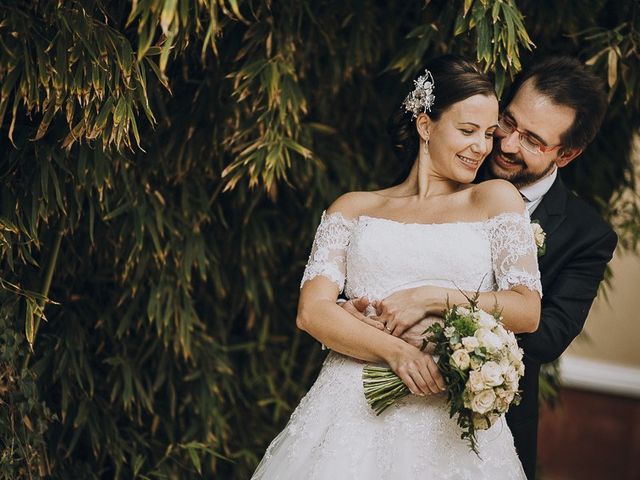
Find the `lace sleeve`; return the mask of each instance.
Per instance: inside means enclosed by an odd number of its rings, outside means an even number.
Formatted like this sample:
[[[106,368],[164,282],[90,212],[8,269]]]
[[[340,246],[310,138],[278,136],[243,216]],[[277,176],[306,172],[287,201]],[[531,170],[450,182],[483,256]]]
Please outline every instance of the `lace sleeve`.
[[[509,212],[498,215],[489,220],[489,232],[493,269],[498,289],[507,290],[517,285],[523,285],[529,289],[538,292],[542,297],[542,290],[537,258],[537,249],[534,238],[533,231],[528,213],[526,211],[522,214]]]
[[[319,275],[323,275],[337,285],[341,292],[344,287],[346,275],[346,249],[352,233],[353,221],[345,219],[340,212],[329,214],[323,212],[319,226],[317,230],[311,252],[301,281],[300,288],[308,281]]]

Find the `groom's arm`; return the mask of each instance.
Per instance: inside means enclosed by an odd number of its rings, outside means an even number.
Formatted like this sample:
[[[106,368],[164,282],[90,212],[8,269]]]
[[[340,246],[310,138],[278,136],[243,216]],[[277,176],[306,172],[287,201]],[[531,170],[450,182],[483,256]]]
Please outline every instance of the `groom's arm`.
[[[564,266],[552,283],[543,290],[541,320],[537,331],[522,336],[520,344],[527,355],[540,363],[550,362],[558,358],[581,331],[583,327],[592,304],[597,294],[599,285],[603,278],[606,266],[612,257],[618,238],[611,229],[607,229],[603,235],[588,244]]]

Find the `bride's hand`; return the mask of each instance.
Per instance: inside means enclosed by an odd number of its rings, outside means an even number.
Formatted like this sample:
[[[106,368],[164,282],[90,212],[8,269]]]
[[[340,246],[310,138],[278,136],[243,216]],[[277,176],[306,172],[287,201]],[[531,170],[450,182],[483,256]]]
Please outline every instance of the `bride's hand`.
[[[428,313],[420,301],[422,292],[425,287],[420,287],[409,289],[396,292],[380,301],[373,302],[372,306],[376,309],[377,315],[376,319],[383,323],[387,332],[399,337],[418,322],[427,316]]]
[[[438,322],[442,322],[442,317],[430,316],[422,319],[406,330],[400,337],[400,339],[417,348],[422,348],[423,342],[425,338],[425,331],[432,325]],[[426,353],[432,353],[434,345],[431,343],[427,345]]]
[[[413,394],[421,395],[422,396],[431,394],[440,393],[445,390],[445,383],[437,365],[430,354],[425,353],[414,347],[407,345],[396,356],[388,361],[390,367],[401,379]]]

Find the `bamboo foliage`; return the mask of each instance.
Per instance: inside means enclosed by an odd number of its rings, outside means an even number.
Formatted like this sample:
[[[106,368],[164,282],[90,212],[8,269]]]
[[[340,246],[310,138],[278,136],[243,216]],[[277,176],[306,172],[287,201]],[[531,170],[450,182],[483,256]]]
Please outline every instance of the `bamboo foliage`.
[[[428,57],[449,51],[474,56],[506,87],[535,43],[539,50],[557,46],[586,60],[609,81],[612,106],[601,137],[585,155],[590,160],[568,172],[571,184],[603,207],[633,182],[629,159],[630,139],[638,124],[637,7],[588,1],[590,16],[577,22],[567,10],[564,23],[540,18],[538,4],[500,0],[401,2],[281,0],[141,0],[133,1],[69,0],[23,2],[9,0],[0,5],[0,177],[0,446],[0,478],[247,478],[269,440],[275,435],[315,376],[324,355],[315,343],[294,328],[298,284],[320,213],[338,195],[348,190],[377,188],[390,184],[404,167],[392,157],[384,134],[386,118],[402,99],[412,78]],[[637,208],[612,202],[628,216],[618,224],[629,240],[637,237]]]

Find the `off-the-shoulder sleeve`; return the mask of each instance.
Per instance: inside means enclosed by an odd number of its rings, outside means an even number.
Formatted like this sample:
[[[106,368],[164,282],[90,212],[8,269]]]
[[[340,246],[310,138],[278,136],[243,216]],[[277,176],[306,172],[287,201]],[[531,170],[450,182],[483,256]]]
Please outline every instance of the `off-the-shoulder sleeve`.
[[[317,230],[311,252],[301,281],[300,288],[308,281],[319,275],[325,276],[339,287],[340,291],[344,289],[346,274],[346,249],[351,237],[354,221],[346,219],[340,212],[329,214],[323,212],[319,226]]]
[[[537,258],[537,247],[535,243],[533,231],[528,213],[526,211],[522,214],[509,212],[498,215],[490,219],[488,223],[488,231],[490,242],[494,275],[499,290],[507,290],[518,285],[522,285],[533,291],[538,292],[542,297],[542,290]]]

